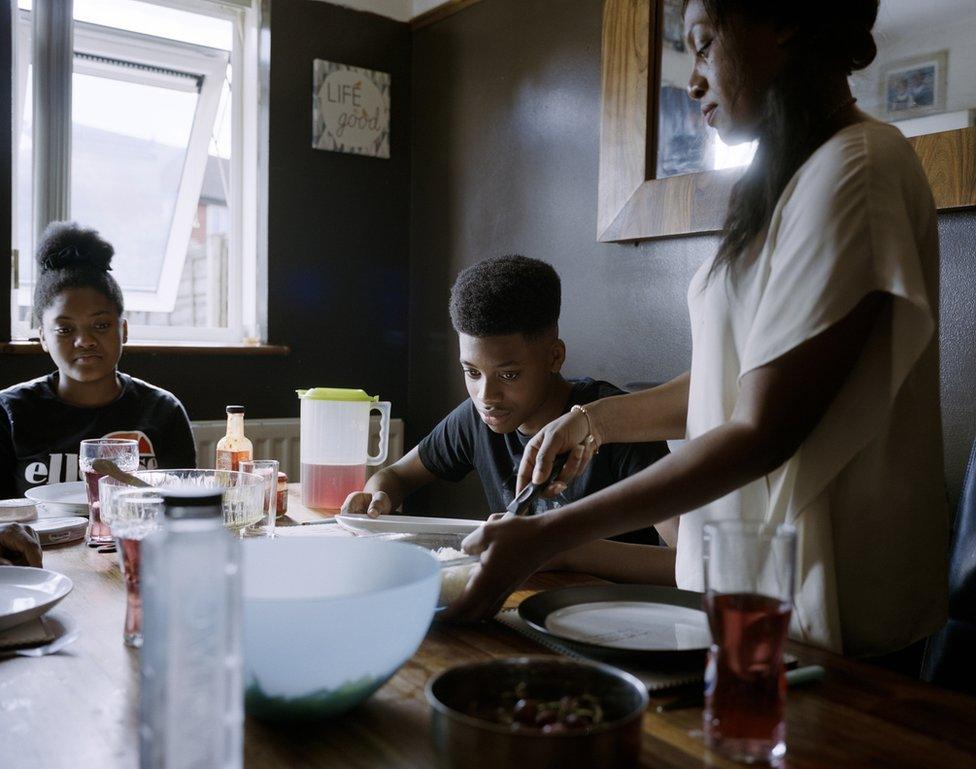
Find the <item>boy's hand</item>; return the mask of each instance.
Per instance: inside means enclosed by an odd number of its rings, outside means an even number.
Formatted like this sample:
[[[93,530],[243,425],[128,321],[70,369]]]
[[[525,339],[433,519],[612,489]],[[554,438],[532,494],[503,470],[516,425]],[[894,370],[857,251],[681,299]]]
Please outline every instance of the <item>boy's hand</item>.
[[[352,492],[342,505],[341,514],[366,514],[373,518],[392,513],[392,504],[388,495],[382,491],[371,492],[367,491]]]
[[[32,529],[17,523],[0,526],[0,565],[13,565],[41,567],[42,563],[42,550],[36,532]]]

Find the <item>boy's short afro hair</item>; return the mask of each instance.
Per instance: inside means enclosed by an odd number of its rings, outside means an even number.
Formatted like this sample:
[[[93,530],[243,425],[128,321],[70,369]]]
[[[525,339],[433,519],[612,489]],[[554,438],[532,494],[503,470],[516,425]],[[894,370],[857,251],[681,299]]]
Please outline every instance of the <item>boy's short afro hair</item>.
[[[93,229],[84,229],[72,222],[52,222],[45,230],[37,247],[36,258],[39,269],[34,292],[34,314],[39,320],[47,308],[62,291],[75,288],[92,288],[102,293],[115,305],[120,316],[124,310],[123,294],[119,284],[109,273],[114,250],[111,244],[106,241]]]
[[[451,290],[449,309],[453,326],[457,332],[476,337],[496,336],[519,333],[532,338],[558,325],[561,300],[560,277],[549,263],[519,255],[507,255],[501,257],[484,260],[462,271],[458,276]]]

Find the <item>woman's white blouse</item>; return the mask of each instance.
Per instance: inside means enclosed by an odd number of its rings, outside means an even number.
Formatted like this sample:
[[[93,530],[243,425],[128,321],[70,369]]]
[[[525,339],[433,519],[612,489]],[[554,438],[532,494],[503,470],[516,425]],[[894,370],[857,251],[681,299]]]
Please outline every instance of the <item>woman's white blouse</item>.
[[[846,317],[869,292],[887,292],[894,300],[878,322],[854,370],[819,424],[792,457],[774,472],[680,519],[676,572],[678,587],[703,590],[701,554],[702,524],[711,519],[755,519],[795,525],[798,539],[797,589],[791,636],[847,655],[867,655],[897,650],[934,631],[945,619],[947,607],[947,554],[949,519],[945,495],[939,402],[937,218],[928,182],[912,148],[895,127],[872,121],[846,127],[821,146],[797,172],[780,197],[762,245],[752,259],[736,268],[734,280],[722,269],[708,278],[710,259],[696,274],[687,293],[694,341],[686,437],[699,436],[731,419],[743,375],[780,357]]]

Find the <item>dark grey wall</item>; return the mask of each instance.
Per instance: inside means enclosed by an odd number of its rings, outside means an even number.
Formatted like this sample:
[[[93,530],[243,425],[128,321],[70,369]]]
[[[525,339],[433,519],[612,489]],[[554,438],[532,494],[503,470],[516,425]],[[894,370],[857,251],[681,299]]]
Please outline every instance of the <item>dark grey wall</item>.
[[[406,415],[410,437],[416,439],[465,394],[456,362],[456,342],[445,311],[448,289],[457,270],[487,256],[517,251],[553,261],[564,279],[563,331],[569,347],[567,374],[600,376],[620,383],[668,378],[689,365],[690,339],[684,297],[689,277],[716,245],[712,237],[677,239],[631,246],[595,243],[600,87],[600,0],[486,0],[412,35],[406,25],[310,0],[274,0],[272,36],[269,313],[271,341],[293,346],[287,358],[215,358],[127,355],[122,367],[179,394],[194,419],[218,418],[227,400],[245,401],[252,416],[286,416],[297,412],[292,387],[320,385],[363,387],[393,401],[395,415]],[[968,445],[976,435],[976,406],[973,401],[976,339],[976,214],[965,212],[941,216],[943,383],[948,483],[953,498],[957,495]],[[392,160],[385,161],[311,150],[311,61],[318,56],[392,72]],[[46,356],[0,356],[0,388],[50,369]],[[484,507],[476,481],[459,488],[441,489],[425,501],[462,516],[467,506]],[[9,121],[0,121],[0,212],[8,189]],[[10,62],[6,22],[0,26],[0,62]],[[0,216],[0,243],[9,231],[9,221]]]
[[[456,271],[484,257],[515,251],[551,261],[561,273],[564,289],[562,333],[568,347],[567,374],[603,377],[620,384],[635,380],[660,380],[685,370],[690,362],[690,333],[684,296],[691,275],[717,244],[714,237],[672,239],[635,245],[603,245],[595,242],[596,227],[600,86],[601,0],[485,0],[435,25],[416,31],[413,44],[413,195],[410,324],[411,335],[409,432],[416,438],[465,394],[456,361],[456,345],[446,310],[447,293]],[[970,212],[942,216],[943,292],[943,362],[948,478],[952,498],[957,494],[968,445],[976,433],[973,387],[976,376],[976,319],[972,310],[976,296],[976,216]],[[450,510],[483,504],[475,484],[432,495],[426,502]]]
[[[272,15],[270,110],[269,249],[269,341],[292,346],[288,357],[220,357],[126,354],[120,367],[172,391],[182,399],[193,419],[221,418],[227,402],[245,402],[250,417],[297,416],[295,388],[314,386],[360,387],[394,402],[394,416],[404,416],[407,391],[407,301],[409,217],[410,33],[408,25],[311,0],[273,0]],[[392,75],[391,159],[385,160],[313,150],[311,144],[312,61],[317,57],[388,72]],[[49,371],[52,367],[46,355],[0,356],[0,388]],[[0,57],[9,62],[9,47]]]
[[[2,113],[11,119],[2,120],[0,126],[0,243],[12,243],[11,232],[11,204],[12,186],[11,181],[12,117],[10,112]],[[0,104],[12,104],[12,79],[10,70],[11,34],[11,14],[7,12],[0,12],[0,55],[3,63],[0,67]],[[10,318],[10,293],[8,283],[0,282],[0,319]],[[2,324],[0,334],[0,340],[6,340],[9,336],[9,325]],[[3,363],[0,359],[0,373],[3,369]]]

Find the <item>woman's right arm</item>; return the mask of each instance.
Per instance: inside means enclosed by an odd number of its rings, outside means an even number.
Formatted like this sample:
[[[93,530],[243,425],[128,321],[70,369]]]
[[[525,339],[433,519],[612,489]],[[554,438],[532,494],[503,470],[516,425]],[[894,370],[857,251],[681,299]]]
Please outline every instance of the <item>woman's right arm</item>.
[[[601,399],[586,407],[591,419],[591,428],[599,443],[630,443],[660,441],[685,438],[690,376],[688,371],[663,384],[647,390]]]
[[[567,452],[573,452],[548,494],[557,494],[583,471],[592,456],[594,448],[607,443],[626,443],[660,441],[685,438],[690,374],[686,372],[666,383],[647,390],[601,399],[586,405],[586,415],[572,411],[549,423],[527,446],[520,464],[517,485],[519,491],[532,480],[533,470],[538,469],[537,477],[547,478],[554,457]],[[591,433],[596,443],[583,443]]]
[[[563,570],[587,574],[616,582],[675,586],[675,549],[664,546],[646,545],[598,539],[559,554],[544,566],[543,570]]]

